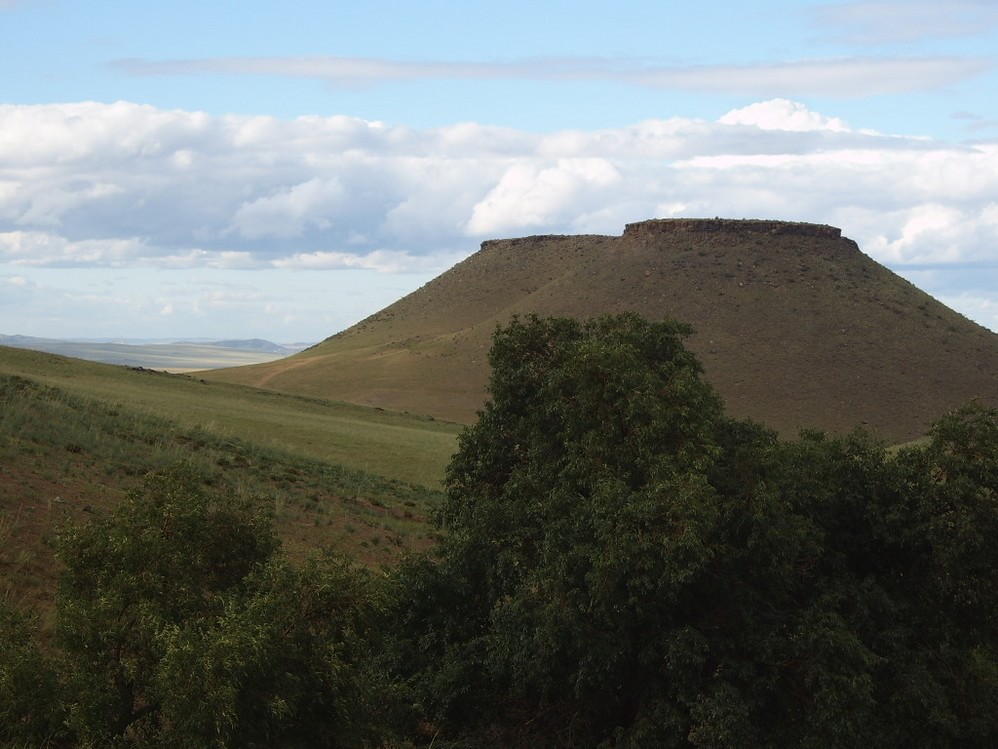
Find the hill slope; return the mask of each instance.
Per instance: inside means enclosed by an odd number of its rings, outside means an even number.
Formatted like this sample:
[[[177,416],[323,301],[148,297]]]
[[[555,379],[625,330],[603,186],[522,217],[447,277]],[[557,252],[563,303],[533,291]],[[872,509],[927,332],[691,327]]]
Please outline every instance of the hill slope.
[[[834,227],[786,222],[674,219],[628,224],[622,236],[540,236],[484,242],[480,251],[410,295],[305,352],[274,363],[205,373],[205,377],[289,392],[318,395],[470,423],[482,402],[488,371],[486,356],[494,327],[517,312],[584,317],[629,310],[653,319],[671,317],[691,323],[695,331],[689,342],[732,415],[755,418],[790,435],[803,426],[842,432],[862,424],[895,441],[916,438],[942,413],[974,397],[998,404],[998,336],[956,313],[864,255]]]

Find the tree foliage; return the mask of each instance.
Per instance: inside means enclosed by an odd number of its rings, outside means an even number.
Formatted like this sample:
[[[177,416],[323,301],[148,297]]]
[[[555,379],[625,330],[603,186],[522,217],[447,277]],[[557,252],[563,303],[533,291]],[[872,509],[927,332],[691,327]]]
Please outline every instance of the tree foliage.
[[[190,469],[180,466],[149,476],[142,491],[134,493],[111,514],[82,525],[71,524],[60,533],[55,544],[64,566],[57,599],[58,668],[38,669],[49,662],[10,625],[3,639],[21,649],[0,659],[0,695],[17,690],[20,697],[3,716],[8,737],[36,744],[54,733],[62,743],[81,746],[198,747],[362,746],[377,719],[378,684],[368,675],[368,621],[381,610],[381,595],[370,579],[329,553],[295,567],[282,557],[268,517],[255,503],[210,490]]]
[[[35,640],[31,624],[24,615],[0,603],[0,746],[50,746],[62,738],[64,716],[58,693],[58,680],[55,666],[42,652]]]
[[[97,743],[111,742],[115,736],[155,734],[161,720],[161,700],[155,690],[157,672],[166,653],[166,641],[161,635],[170,627],[218,617],[226,594],[242,585],[244,579],[272,555],[277,546],[266,517],[251,505],[206,492],[188,470],[176,469],[147,479],[144,491],[130,496],[112,515],[65,528],[56,540],[57,551],[65,567],[58,589],[58,642],[68,658],[74,696],[70,721],[79,735]]]
[[[342,747],[362,745],[381,728],[379,682],[366,665],[368,657],[366,639],[379,606],[372,598],[371,584],[340,558],[326,554],[297,569],[282,561],[272,561],[248,577],[243,592],[226,597],[219,615],[209,622],[175,624],[162,633],[165,654],[154,678],[169,736],[179,746],[192,737],[211,737],[212,745],[237,747],[314,746]]]
[[[584,323],[562,319],[520,318],[496,332],[489,397],[477,423],[465,432],[450,468],[440,522],[447,533],[435,562],[419,561],[400,572],[414,596],[403,603],[396,668],[408,677],[418,703],[444,733],[478,743],[566,746],[989,746],[996,740],[998,641],[996,621],[998,419],[995,412],[973,405],[938,422],[929,444],[892,454],[867,434],[836,438],[810,433],[787,443],[759,425],[729,419],[682,341],[684,326],[623,315]]]

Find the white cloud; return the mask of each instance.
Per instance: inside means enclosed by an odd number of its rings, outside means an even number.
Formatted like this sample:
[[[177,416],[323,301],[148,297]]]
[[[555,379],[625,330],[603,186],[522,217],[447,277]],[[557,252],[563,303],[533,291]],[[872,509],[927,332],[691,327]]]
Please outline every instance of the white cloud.
[[[55,226],[61,224],[63,214],[85,205],[91,205],[104,198],[110,197],[121,193],[122,188],[116,185],[100,184],[77,186],[72,189],[57,188],[44,192],[35,192],[26,203],[24,210],[17,218],[17,224],[40,226],[48,225]]]
[[[282,187],[276,193],[245,203],[237,210],[230,226],[242,236],[251,239],[263,237],[288,238],[301,236],[307,226],[311,224],[321,230],[330,228],[332,224],[328,217],[334,213],[346,197],[344,189],[337,179],[314,179],[289,187]]]
[[[726,93],[758,97],[831,95],[849,98],[860,98],[881,94],[931,90],[979,75],[995,67],[989,59],[946,56],[914,57],[858,57],[792,60],[769,64],[749,63],[718,65],[663,66],[627,59],[582,58],[545,58],[508,62],[425,62],[324,56],[320,57],[276,58],[253,57],[155,61],[138,59],[118,60],[111,65],[119,73],[136,76],[179,76],[209,73],[236,75],[268,75],[321,80],[331,86],[348,89],[419,80],[479,80],[499,79],[545,81],[610,81],[658,89]]]
[[[16,266],[32,266],[36,267],[55,266],[92,266],[123,267],[142,254],[142,243],[132,238],[91,239],[74,242],[56,234],[39,231],[0,232],[0,262]]]
[[[422,131],[345,117],[216,117],[197,112],[167,111],[129,103],[0,107],[0,266],[27,267],[367,269],[383,273],[428,272],[474,250],[477,239],[526,233],[621,232],[624,223],[665,215],[753,217],[813,221],[837,225],[876,258],[892,263],[981,261],[995,258],[993,238],[998,230],[998,142],[959,145],[864,130],[791,100],[776,98],[730,111],[714,122],[679,117],[596,131],[565,131],[541,135],[468,123]]]
[[[965,231],[965,217],[961,212],[951,207],[937,204],[918,205],[906,211],[899,234],[893,238],[882,235],[874,237],[870,243],[870,250],[888,262],[900,263],[904,262],[947,261],[959,261],[957,239],[960,232]]]
[[[720,124],[733,125],[747,125],[766,130],[779,130],[799,132],[816,131],[849,132],[850,128],[845,122],[838,118],[831,118],[812,111],[802,104],[784,99],[776,99],[757,103],[731,111],[719,119]]]
[[[407,253],[384,251],[377,251],[362,255],[339,252],[317,252],[297,253],[290,257],[274,261],[274,267],[284,269],[325,270],[358,269],[372,270],[384,273],[410,271],[426,262]]]
[[[184,251],[177,251],[146,258],[140,263],[136,263],[137,266],[167,269],[206,268],[225,270],[242,270],[259,269],[267,267],[267,262],[257,258],[251,252],[237,251],[212,251],[196,248]]]
[[[863,249],[885,262],[899,264],[950,263],[969,263],[997,260],[993,238],[998,235],[998,203],[991,203],[969,210],[937,203],[925,203],[897,211],[885,222],[890,228],[887,232],[872,230]]]
[[[470,235],[487,235],[555,224],[564,225],[589,206],[595,194],[604,200],[607,190],[620,182],[621,176],[616,167],[606,159],[589,158],[560,159],[553,164],[518,162],[508,167],[497,184],[473,209],[467,228]]]

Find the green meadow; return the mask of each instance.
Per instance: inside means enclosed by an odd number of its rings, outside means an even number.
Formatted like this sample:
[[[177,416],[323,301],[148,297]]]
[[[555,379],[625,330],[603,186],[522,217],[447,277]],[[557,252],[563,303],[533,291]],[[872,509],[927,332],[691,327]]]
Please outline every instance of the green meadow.
[[[205,382],[194,375],[180,375],[101,364],[26,350],[0,347],[0,373],[18,376],[93,400],[110,408],[158,417],[180,427],[202,429],[220,438],[230,438],[261,447],[278,450],[383,477],[433,488],[439,487],[446,466],[455,449],[461,425],[322,399],[289,395],[235,385]]]
[[[264,504],[288,553],[297,558],[319,548],[334,548],[367,567],[393,566],[405,553],[429,548],[437,538],[429,520],[440,500],[440,487],[461,427],[450,423],[315,398],[291,396],[235,385],[202,382],[196,375],[178,375],[91,362],[21,349],[0,347],[0,603],[41,612],[44,630],[51,626],[52,604],[59,568],[50,545],[55,532],[69,520],[80,522],[113,511],[129,493],[139,488],[145,475],[182,462],[194,467],[210,484]]]

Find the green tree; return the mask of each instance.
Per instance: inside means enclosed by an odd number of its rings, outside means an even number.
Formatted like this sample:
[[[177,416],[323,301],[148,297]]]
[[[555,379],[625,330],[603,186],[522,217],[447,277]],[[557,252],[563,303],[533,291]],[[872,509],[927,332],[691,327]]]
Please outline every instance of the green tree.
[[[80,736],[99,745],[123,736],[145,736],[158,730],[161,703],[154,689],[154,675],[166,652],[160,633],[170,625],[218,615],[226,591],[242,584],[244,578],[270,557],[278,546],[266,516],[250,504],[207,492],[195,475],[182,467],[167,472],[147,478],[143,491],[131,494],[111,515],[63,529],[57,540],[57,552],[66,569],[60,579],[57,602],[58,643],[67,656],[75,699],[71,711],[71,723]]]
[[[172,626],[163,633],[165,655],[156,675],[156,689],[162,696],[162,713],[169,728],[163,736],[180,747],[192,737],[210,737],[204,745],[240,747],[319,746],[338,747],[359,746],[379,736],[384,706],[379,675],[371,670],[367,639],[381,607],[369,581],[341,558],[326,554],[296,569],[279,559],[271,562],[245,580],[245,590],[227,597],[219,616],[208,622],[194,621]]]
[[[998,745],[998,543],[998,411],[974,402],[943,417],[933,426],[927,446],[902,451],[897,458],[902,485],[898,500],[886,518],[892,546],[901,551],[893,557],[904,563],[884,571],[891,574],[906,626],[894,646],[890,669],[883,677],[891,699],[882,701],[897,725],[911,726],[913,738],[923,746]]]
[[[80,744],[98,746],[358,746],[370,717],[363,621],[377,611],[377,595],[369,579],[330,555],[296,569],[280,556],[268,515],[258,505],[210,489],[188,468],[177,467],[149,477],[143,490],[132,495],[110,515],[64,529],[56,545],[65,567],[58,593],[57,641],[63,655],[69,727]]]
[[[459,721],[459,714],[497,717],[492,707],[534,729],[568,730],[593,739],[648,713],[649,673],[659,673],[663,658],[701,660],[700,638],[687,627],[689,609],[699,604],[691,590],[704,580],[717,580],[717,543],[729,513],[711,480],[724,481],[730,472],[756,470],[722,446],[730,426],[718,397],[700,377],[700,365],[681,343],[689,328],[672,322],[650,323],[630,314],[582,323],[568,319],[519,318],[497,332],[491,352],[490,397],[476,424],[465,432],[448,473],[447,496],[439,517],[447,533],[438,566],[421,576],[438,600],[455,587],[468,592],[458,610],[466,620],[457,625],[445,610],[421,611],[407,625],[424,631],[425,667],[417,679],[438,687],[437,671],[478,675],[477,689],[464,685],[460,698],[424,688],[427,707],[445,722]],[[739,449],[749,453],[772,440],[770,432],[742,423]],[[675,641],[652,642],[647,635],[654,630]],[[419,652],[410,656],[409,669],[418,668]]]
[[[402,594],[392,665],[411,687],[416,710],[449,736],[498,745],[571,746],[989,746],[995,741],[995,567],[996,413],[977,407],[940,421],[929,445],[893,454],[869,434],[835,438],[813,432],[787,443],[759,425],[729,419],[683,342],[685,326],[624,315],[582,323],[564,319],[518,318],[495,335],[488,400],[476,424],[465,431],[449,471],[440,521],[446,533],[436,557],[407,564],[397,575]]]

